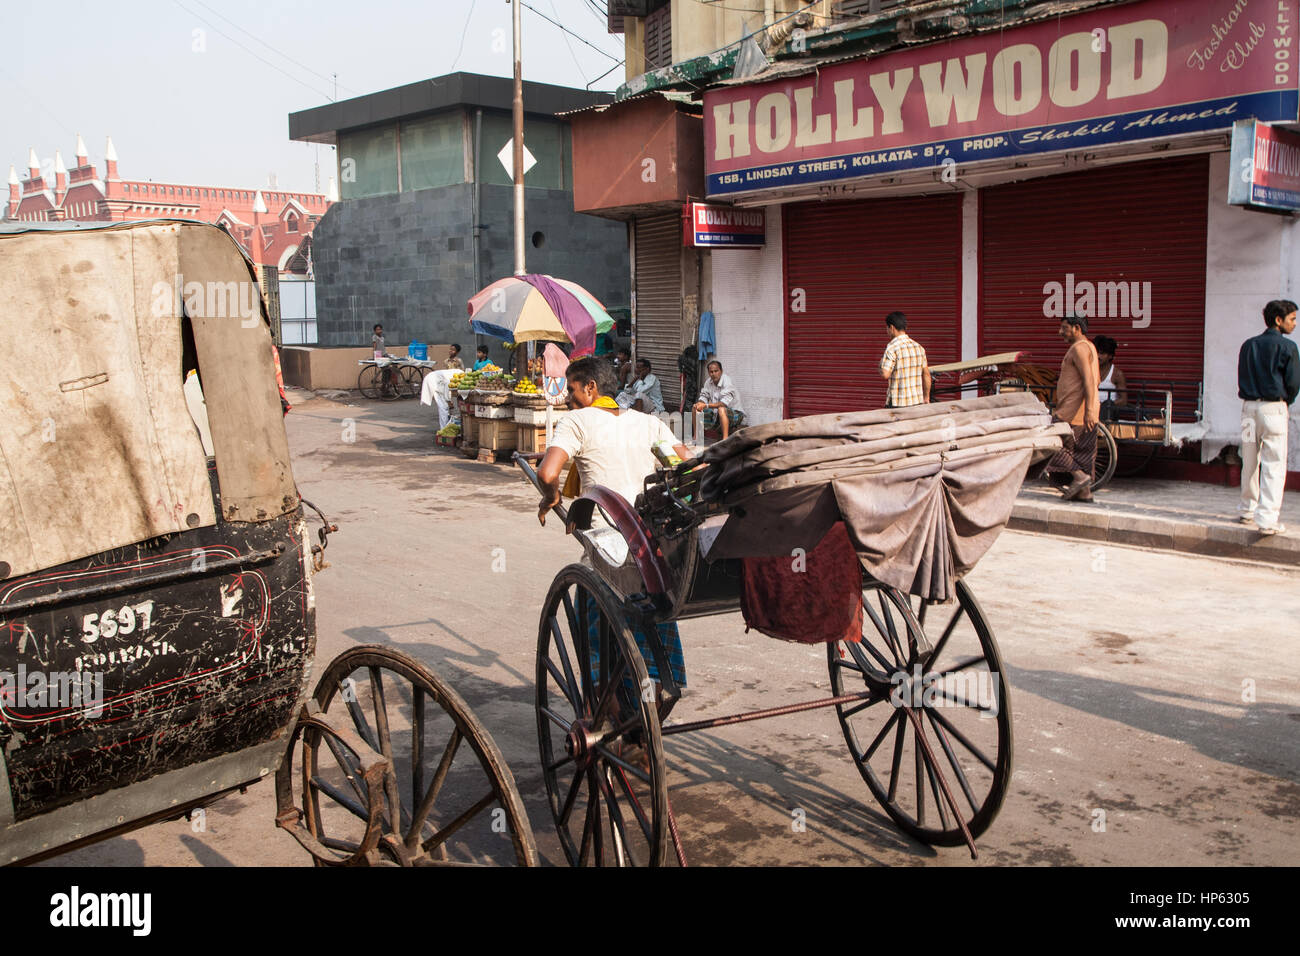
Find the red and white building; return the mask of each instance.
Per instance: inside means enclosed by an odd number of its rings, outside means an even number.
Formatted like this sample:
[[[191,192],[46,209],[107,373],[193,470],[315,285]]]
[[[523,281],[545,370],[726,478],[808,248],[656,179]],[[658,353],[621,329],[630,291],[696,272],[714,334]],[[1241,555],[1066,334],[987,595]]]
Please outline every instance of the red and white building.
[[[5,219],[34,222],[82,221],[87,222],[111,222],[158,218],[190,219],[223,225],[259,266],[275,266],[281,273],[307,273],[309,260],[310,235],[332,201],[324,195],[271,189],[257,190],[121,179],[118,171],[118,158],[110,136],[106,142],[104,175],[90,161],[83,139],[78,135],[74,167],[66,168],[59,150],[55,152],[52,182],[45,178],[34,148],[29,154],[27,179],[21,180],[11,164]]]

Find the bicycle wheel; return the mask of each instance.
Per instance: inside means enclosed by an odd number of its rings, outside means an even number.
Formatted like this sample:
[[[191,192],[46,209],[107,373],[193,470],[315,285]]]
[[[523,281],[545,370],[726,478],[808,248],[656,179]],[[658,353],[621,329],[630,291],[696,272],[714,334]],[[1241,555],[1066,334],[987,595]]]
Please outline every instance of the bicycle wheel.
[[[359,375],[357,387],[363,397],[373,400],[381,398],[381,380],[380,371],[374,364],[363,367]]]
[[[1114,438],[1104,424],[1098,422],[1097,429],[1097,446],[1094,464],[1092,490],[1094,491],[1104,486],[1113,476],[1116,469],[1118,457],[1118,449]]]
[[[423,377],[419,368],[411,366],[402,366],[395,378],[395,385],[399,398],[415,398],[419,396],[421,389]]]

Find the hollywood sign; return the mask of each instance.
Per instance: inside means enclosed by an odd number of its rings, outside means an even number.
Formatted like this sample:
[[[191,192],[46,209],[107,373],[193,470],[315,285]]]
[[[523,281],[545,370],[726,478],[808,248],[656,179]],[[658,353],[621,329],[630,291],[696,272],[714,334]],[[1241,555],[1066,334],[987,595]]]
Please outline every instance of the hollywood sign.
[[[833,82],[833,108],[819,112],[813,103],[818,89],[811,84],[793,89],[792,96],[781,90],[713,106],[713,160],[722,161],[758,153],[778,153],[787,149],[851,143],[906,132],[903,106],[908,97],[922,96],[930,128],[946,127],[952,122],[978,121],[986,100],[1001,117],[1019,117],[1038,108],[1045,94],[1056,107],[1077,109],[1099,99],[1122,101],[1158,90],[1167,75],[1169,36],[1164,20],[1144,19],[1109,27],[1100,43],[1092,31],[1064,34],[1044,50],[1040,44],[1026,42],[1005,47],[991,57],[985,52],[873,73],[864,78],[844,78]]]

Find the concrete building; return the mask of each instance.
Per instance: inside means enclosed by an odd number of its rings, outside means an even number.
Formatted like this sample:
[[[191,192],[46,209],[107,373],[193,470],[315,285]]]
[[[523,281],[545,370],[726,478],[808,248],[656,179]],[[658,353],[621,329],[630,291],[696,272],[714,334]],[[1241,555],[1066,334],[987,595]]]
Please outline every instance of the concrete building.
[[[1176,391],[1174,416],[1189,444],[1163,455],[1167,475],[1232,481],[1240,424],[1234,365],[1240,342],[1264,329],[1259,310],[1270,298],[1300,299],[1300,245],[1294,213],[1268,216],[1229,197],[1240,174],[1284,176],[1297,154],[1300,87],[1292,44],[1297,11],[1289,2],[1246,16],[1209,0],[1079,0],[947,5],[775,0],[742,11],[690,0],[610,3],[627,42],[630,77],[584,139],[608,149],[620,121],[655,97],[701,114],[702,197],[723,216],[761,213],[763,242],[703,250],[697,315],[684,317],[681,345],[690,345],[690,322],[707,309],[715,315],[717,348],[755,421],[878,406],[885,386],[875,370],[885,343],[883,316],[901,308],[934,363],[1027,349],[1036,363],[1058,367],[1065,347],[1056,334],[1061,311],[1089,314],[1091,330],[1118,340],[1116,363],[1129,378]],[[580,153],[574,161],[597,178],[578,193],[598,196],[603,215],[635,215],[640,193]],[[1230,151],[1254,132],[1273,146],[1255,151],[1253,165]],[[1300,471],[1300,442],[1291,441],[1289,468]],[[623,151],[634,160],[643,156],[631,133]],[[665,28],[673,62],[661,66]],[[1292,433],[1300,433],[1300,409],[1292,409]]]
[[[510,79],[455,73],[289,115],[290,139],[336,145],[341,196],[314,234],[317,342],[329,346],[368,346],[372,324],[383,323],[389,341],[460,342],[472,360],[474,339],[468,324],[467,300],[484,285],[514,273],[512,178],[500,158],[511,156],[513,83]],[[574,212],[570,124],[557,114],[610,101],[609,94],[524,82],[525,164],[526,270],[578,281],[611,310],[629,307],[625,226]],[[497,342],[483,338],[499,362],[507,355]]]

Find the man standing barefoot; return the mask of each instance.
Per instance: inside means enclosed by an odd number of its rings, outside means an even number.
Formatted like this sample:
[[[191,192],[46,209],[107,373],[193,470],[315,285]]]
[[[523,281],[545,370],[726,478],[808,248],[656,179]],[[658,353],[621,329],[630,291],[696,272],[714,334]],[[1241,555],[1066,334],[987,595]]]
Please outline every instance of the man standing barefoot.
[[[1057,420],[1071,425],[1071,434],[1063,436],[1063,448],[1047,463],[1048,474],[1067,475],[1070,483],[1063,488],[1063,497],[1068,500],[1092,501],[1091,487],[1094,470],[1100,407],[1098,389],[1100,377],[1097,351],[1087,337],[1087,322],[1085,318],[1071,315],[1063,319],[1060,325],[1060,336],[1070,345],[1063,360],[1056,390],[1056,405],[1052,416]]]

